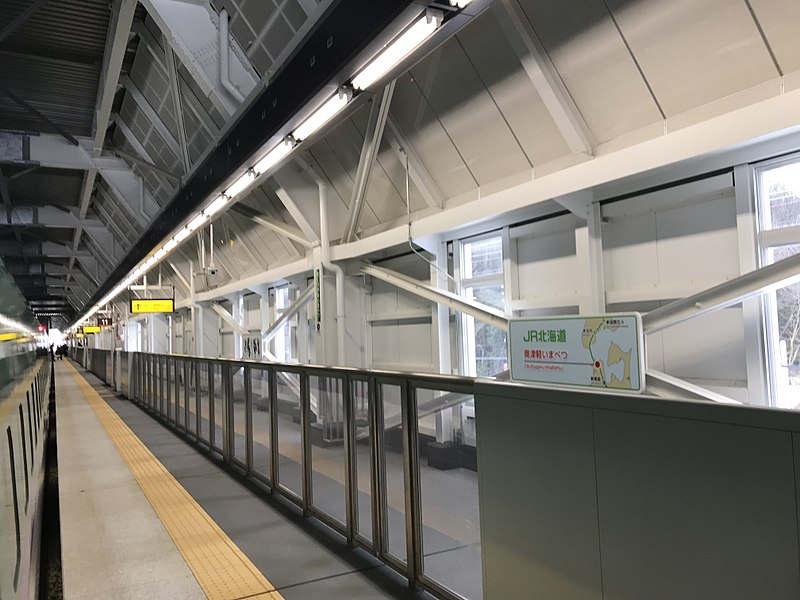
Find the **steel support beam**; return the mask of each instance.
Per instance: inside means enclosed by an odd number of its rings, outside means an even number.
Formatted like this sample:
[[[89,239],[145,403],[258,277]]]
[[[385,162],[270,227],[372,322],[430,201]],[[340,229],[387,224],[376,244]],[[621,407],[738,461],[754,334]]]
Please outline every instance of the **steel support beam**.
[[[648,369],[646,373],[646,392],[670,399],[677,397],[688,400],[703,401],[728,404],[742,404],[726,396],[656,370]]]
[[[131,28],[138,0],[115,0],[112,5],[112,17],[107,38],[95,112],[94,127],[94,151],[97,156],[102,149],[110,119],[119,80],[121,69],[131,32]]]
[[[254,222],[270,229],[298,243],[307,248],[312,247],[312,244],[300,229],[289,224],[275,219],[256,210],[248,206],[239,203],[231,206],[232,210],[247,217]]]
[[[443,304],[452,310],[466,314],[478,320],[508,332],[510,316],[500,311],[477,302],[472,301],[451,292],[436,288],[424,282],[382,267],[378,267],[374,265],[364,265],[360,268],[363,273],[379,279],[407,292],[435,303]]]
[[[5,25],[0,31],[0,43],[4,40],[33,16],[48,0],[34,0],[23,12],[14,19]]]
[[[588,127],[541,43],[518,0],[500,0],[492,5],[496,16],[508,40],[514,49],[523,67],[568,146],[573,153],[592,153],[592,137]]]
[[[178,140],[181,152],[180,157],[183,163],[185,173],[189,172],[191,168],[191,163],[188,151],[188,142],[183,114],[183,105],[181,95],[177,68],[175,60],[174,53],[170,47],[166,44],[165,54],[168,76],[170,84],[172,96],[176,122],[178,130]]]
[[[284,325],[300,311],[306,303],[314,297],[314,286],[309,286],[300,294],[290,306],[286,308],[278,319],[270,325],[263,334],[262,341],[262,347],[264,347],[275,337],[282,326]]]
[[[800,253],[772,264],[744,274],[687,298],[673,302],[652,311],[643,316],[643,326],[645,333],[653,333],[707,313],[740,303],[772,289],[793,284],[800,280]]]
[[[381,96],[373,98],[354,184],[348,215],[347,222],[342,239],[344,243],[350,242],[355,240],[372,170],[381,144],[395,86],[395,82],[393,81],[385,87]]]
[[[444,197],[424,163],[414,149],[410,141],[393,118],[389,115],[386,125],[386,136],[392,149],[402,164],[408,166],[408,174],[429,207],[443,209],[445,201]]]
[[[212,302],[211,305],[212,310],[217,314],[235,331],[241,335],[246,335],[249,333],[247,329],[235,320],[229,312],[217,302]]]
[[[72,144],[77,146],[79,143],[76,137],[69,133],[64,129],[14,93],[6,88],[0,87],[0,93],[6,96],[19,106],[33,115],[38,119],[49,127],[53,131],[57,133]]]

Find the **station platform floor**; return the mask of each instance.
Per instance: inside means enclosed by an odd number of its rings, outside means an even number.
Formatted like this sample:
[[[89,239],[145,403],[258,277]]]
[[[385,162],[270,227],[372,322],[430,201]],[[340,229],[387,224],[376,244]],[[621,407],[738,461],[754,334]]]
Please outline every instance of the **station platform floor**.
[[[303,518],[297,508],[280,498],[259,496],[202,453],[132,403],[119,397],[92,374],[66,360],[55,363],[62,565],[65,600],[100,598],[190,598],[274,600],[394,598],[428,600],[429,594],[409,589],[406,580],[363,550],[348,547],[345,541],[314,520]]]

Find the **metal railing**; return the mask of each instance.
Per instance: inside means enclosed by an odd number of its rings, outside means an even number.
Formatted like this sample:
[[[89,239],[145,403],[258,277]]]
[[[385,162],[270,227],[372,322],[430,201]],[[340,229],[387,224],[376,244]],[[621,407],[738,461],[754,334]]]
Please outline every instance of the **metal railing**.
[[[477,471],[474,443],[436,443],[436,431],[447,430],[455,412],[472,415],[473,382],[471,378],[207,358],[118,352],[113,360],[117,366],[105,381],[168,423],[173,428],[246,476],[263,484],[270,493],[279,494],[345,537],[349,544],[365,548],[406,577],[411,584],[448,600],[482,598]],[[445,468],[461,465],[457,471],[441,470],[441,453],[447,454]],[[97,364],[101,361],[91,352],[81,358]]]

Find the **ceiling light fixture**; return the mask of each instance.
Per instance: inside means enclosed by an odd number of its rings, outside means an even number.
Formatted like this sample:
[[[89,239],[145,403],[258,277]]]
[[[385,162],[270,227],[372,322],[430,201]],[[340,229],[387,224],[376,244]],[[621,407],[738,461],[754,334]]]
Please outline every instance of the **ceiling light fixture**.
[[[341,89],[326,101],[309,116],[301,125],[297,127],[293,133],[293,137],[299,141],[305,140],[316,132],[346,106],[351,98],[351,94],[346,89]]]
[[[213,202],[202,211],[207,217],[211,217],[218,212],[228,203],[229,199],[226,195],[219,195]]]
[[[254,172],[259,175],[266,172],[287,156],[293,148],[292,142],[288,140],[284,140],[259,161],[253,168]]]
[[[441,23],[443,16],[441,12],[429,10],[401,35],[383,49],[359,74],[354,77],[352,83],[353,87],[358,90],[364,90],[381,78],[395,67],[426,39],[434,33]]]
[[[225,191],[225,195],[232,199],[246,189],[255,179],[255,174],[251,171],[248,170]]]

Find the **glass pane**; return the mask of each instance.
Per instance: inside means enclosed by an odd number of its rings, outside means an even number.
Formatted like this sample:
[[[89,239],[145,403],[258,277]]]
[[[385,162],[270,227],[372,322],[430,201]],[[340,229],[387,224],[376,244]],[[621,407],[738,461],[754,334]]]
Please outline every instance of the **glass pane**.
[[[355,451],[356,455],[356,469],[354,485],[358,491],[356,511],[357,517],[356,532],[371,542],[373,541],[372,519],[371,452],[372,439],[370,426],[371,416],[368,381],[352,381],[352,392],[356,437]]]
[[[184,370],[184,361],[175,358],[175,371],[174,396],[176,400],[176,423],[180,429],[185,429],[185,398],[184,385],[185,381]]]
[[[166,375],[164,383],[164,393],[167,404],[167,417],[169,421],[176,422],[175,381],[175,360],[168,358],[165,361],[166,368],[165,373]]]
[[[278,475],[280,484],[289,490],[302,497],[302,447],[301,424],[300,385],[298,375],[281,371],[275,371],[278,409],[278,446],[279,456]]]
[[[772,305],[770,309],[771,319],[771,337],[772,344],[770,351],[772,358],[775,387],[775,405],[782,408],[800,409],[800,337],[800,282],[776,290],[771,299]],[[800,245],[786,245],[769,249],[767,259],[770,264],[800,253]]]
[[[186,365],[186,380],[187,384],[185,390],[186,393],[185,400],[188,406],[187,430],[191,433],[197,434],[197,398],[196,394],[197,390],[196,379],[197,363],[194,361],[188,361]]]
[[[473,329],[474,335],[475,375],[480,376],[493,376],[508,369],[507,350],[507,333],[500,329],[476,320],[471,317],[467,317],[471,322],[467,330]],[[502,309],[504,305],[504,286],[499,284],[490,286],[473,287],[467,288],[467,297],[474,300],[495,308]]]
[[[221,363],[211,363],[211,367],[213,371],[213,397],[214,407],[213,411],[214,419],[214,435],[212,443],[213,447],[221,451],[224,437],[223,429],[224,425],[224,400],[223,391],[224,383],[222,379],[222,368]]]
[[[503,270],[502,241],[500,236],[492,237],[463,243],[463,260],[462,279],[468,279],[478,277],[501,274]]]
[[[313,500],[313,505],[344,525],[346,523],[345,480],[346,457],[344,446],[344,410],[342,380],[338,378],[310,376],[309,383],[312,420],[310,427]]]
[[[418,389],[416,393],[421,497],[423,563],[424,574],[467,598],[476,599],[482,598],[481,564],[476,442],[474,424],[474,402],[472,397],[443,391]],[[461,398],[465,401],[454,407],[449,406]]]
[[[233,437],[233,457],[244,463],[246,459],[246,411],[244,377],[244,368],[232,366],[232,377]]]
[[[270,411],[268,370],[253,368],[250,373],[252,396],[252,421],[253,435],[252,444],[253,470],[265,478],[270,479]]]
[[[382,400],[384,437],[382,451],[386,483],[387,547],[388,552],[402,561],[406,560],[405,506],[405,488],[402,443],[404,432],[402,425],[401,403],[402,393],[400,386],[388,384],[380,384],[380,396]]]
[[[769,229],[800,225],[800,161],[760,171],[760,191],[759,198],[762,209],[762,225],[763,229]]]
[[[200,401],[200,427],[199,438],[209,443],[209,420],[210,416],[209,399],[209,364],[206,362],[201,362],[197,367],[199,371]]]

